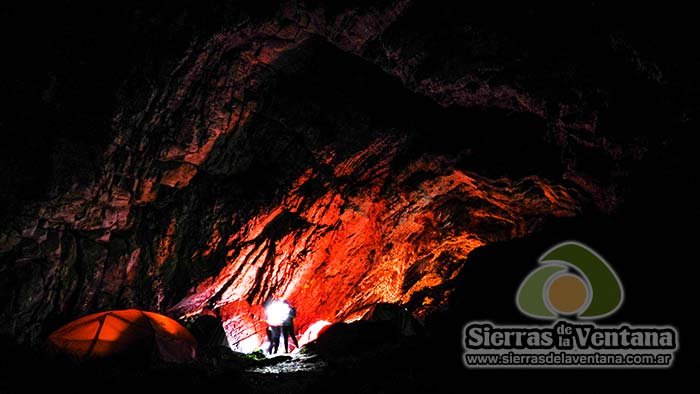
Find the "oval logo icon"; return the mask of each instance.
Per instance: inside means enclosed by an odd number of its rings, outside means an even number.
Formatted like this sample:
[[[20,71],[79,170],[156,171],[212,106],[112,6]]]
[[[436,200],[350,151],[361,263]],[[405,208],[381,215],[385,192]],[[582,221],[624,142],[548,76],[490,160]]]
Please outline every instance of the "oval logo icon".
[[[546,252],[539,259],[540,266],[531,272],[520,285],[516,297],[516,304],[522,313],[533,318],[554,320],[561,316],[582,319],[598,319],[614,313],[623,302],[623,290],[619,278],[607,262],[591,248],[578,242],[568,241],[557,245]]]

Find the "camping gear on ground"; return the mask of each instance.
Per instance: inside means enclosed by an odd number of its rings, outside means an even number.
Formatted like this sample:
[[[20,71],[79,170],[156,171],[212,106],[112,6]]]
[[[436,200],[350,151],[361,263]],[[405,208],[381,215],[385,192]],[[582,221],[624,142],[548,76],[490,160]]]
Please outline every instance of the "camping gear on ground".
[[[60,328],[51,334],[48,339],[50,346],[59,351],[81,359],[106,358],[116,356],[137,355],[141,356],[155,352],[161,360],[169,362],[186,362],[194,360],[196,355],[197,343],[194,337],[181,325],[177,321],[157,313],[131,309],[126,310],[116,310],[97,313],[82,317]]]

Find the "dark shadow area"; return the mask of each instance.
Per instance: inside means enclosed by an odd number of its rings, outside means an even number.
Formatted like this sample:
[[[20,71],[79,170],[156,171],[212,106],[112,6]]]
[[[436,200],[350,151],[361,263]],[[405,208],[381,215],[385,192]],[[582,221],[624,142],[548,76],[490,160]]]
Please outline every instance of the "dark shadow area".
[[[109,247],[67,232],[58,254],[75,250],[73,282],[52,284],[66,288],[91,281],[93,262],[121,262],[140,244],[148,259],[159,253],[153,242],[168,228],[172,211],[183,217],[172,240],[183,265],[170,258],[156,273],[172,288],[162,304],[174,303],[189,293],[192,286],[218,273],[231,251],[225,240],[260,207],[285,195],[292,183],[312,162],[310,151],[331,145],[339,158],[346,158],[383,133],[406,138],[390,170],[397,171],[423,154],[440,156],[457,169],[492,178],[537,175],[580,191],[575,179],[563,179],[567,169],[600,180],[599,196],[586,196],[580,218],[543,220],[541,231],[521,239],[490,244],[471,253],[458,277],[444,285],[453,291],[445,307],[426,317],[416,335],[404,335],[392,322],[368,321],[332,325],[303,355],[325,364],[319,369],[277,374],[250,371],[296,361],[284,357],[272,360],[228,352],[219,319],[204,319],[191,331],[211,350],[194,364],[163,364],[144,354],[100,362],[79,363],[47,352],[45,348],[16,345],[16,338],[0,338],[0,392],[23,392],[46,385],[81,392],[105,388],[136,391],[149,386],[165,392],[285,392],[366,393],[465,392],[508,383],[527,391],[556,381],[568,388],[601,388],[665,385],[665,391],[694,370],[695,247],[699,209],[693,189],[698,182],[696,155],[700,109],[695,14],[672,6],[612,6],[594,2],[553,6],[483,2],[440,7],[429,1],[415,1],[387,31],[356,54],[347,53],[317,35],[281,56],[246,95],[258,105],[245,129],[247,146],[240,146],[240,134],[222,137],[186,190],[162,186],[155,204],[135,207],[141,221],[127,234],[114,233]],[[0,15],[8,69],[0,81],[0,87],[11,99],[0,118],[0,221],[13,216],[24,206],[92,182],[102,165],[104,151],[113,138],[112,121],[117,108],[142,108],[152,88],[162,82],[188,45],[206,39],[219,30],[266,20],[278,10],[275,2],[197,1],[97,4],[69,1],[38,7],[33,4],[3,6]],[[472,371],[462,366],[462,327],[470,320],[488,320],[501,324],[532,323],[515,306],[515,291],[545,250],[567,239],[589,244],[610,262],[624,286],[625,300],[620,310],[600,323],[669,324],[678,328],[681,345],[672,371]],[[538,99],[544,114],[487,105],[460,106],[459,100],[431,93],[423,78],[448,86],[465,74],[475,78],[460,88],[470,95],[504,84]],[[21,254],[40,255],[37,243],[25,240],[0,255],[0,305],[14,305],[24,284],[51,268],[44,259],[20,260]],[[294,212],[279,215],[262,234],[272,240],[309,225]],[[333,168],[319,165],[317,178],[299,191],[303,197],[321,195],[334,186]],[[77,306],[79,291],[42,322],[45,334],[64,323]],[[194,257],[213,236],[202,228],[215,215],[233,220],[216,224],[221,240],[207,260]],[[361,19],[375,2],[341,2],[328,6],[316,16],[330,20],[356,6]],[[141,265],[135,274],[144,279],[131,289],[146,303],[163,295],[150,288],[151,266]],[[396,187],[413,188],[436,174],[423,170]],[[416,263],[403,285],[406,292],[427,273]],[[469,217],[463,201],[447,202],[446,211]],[[570,130],[553,122],[591,123],[596,130]],[[593,197],[611,203],[615,210],[606,214],[594,207]],[[49,233],[46,248],[56,246]]]

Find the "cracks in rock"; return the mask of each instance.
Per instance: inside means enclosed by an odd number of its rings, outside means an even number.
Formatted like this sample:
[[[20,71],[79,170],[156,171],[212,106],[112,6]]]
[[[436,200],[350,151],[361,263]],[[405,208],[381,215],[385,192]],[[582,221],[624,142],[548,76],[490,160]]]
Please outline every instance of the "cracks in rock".
[[[290,296],[307,311],[300,319],[302,326],[318,318],[338,319],[357,305],[379,301],[402,302],[422,308],[426,298],[438,299],[460,270],[461,261],[481,244],[522,236],[537,229],[542,218],[577,216],[590,198],[602,207],[615,207],[617,192],[605,182],[607,174],[585,174],[581,146],[600,151],[615,164],[633,154],[598,135],[598,116],[578,113],[576,108],[519,88],[518,76],[508,83],[498,80],[509,70],[464,60],[465,67],[446,77],[439,63],[443,52],[431,60],[423,41],[396,42],[394,35],[408,27],[414,10],[407,1],[367,10],[338,10],[330,17],[315,9],[295,8],[290,27],[275,18],[214,34],[208,39],[195,40],[169,73],[156,83],[141,108],[124,107],[115,119],[115,140],[108,152],[102,177],[89,187],[36,206],[46,210],[31,216],[80,231],[78,268],[87,269],[82,240],[109,238],[116,232],[133,228],[134,249],[142,248],[133,298],[120,301],[166,309],[174,302],[177,313],[194,313],[205,301],[220,305],[243,300],[256,305],[271,296]],[[94,284],[85,270],[77,283],[85,287],[67,297],[72,309],[92,309],[99,298],[93,293],[104,286],[109,264],[122,264],[108,255]],[[175,245],[167,254],[169,273],[157,270],[157,243],[167,238]],[[179,219],[173,235],[162,235],[162,217]],[[136,204],[140,188],[146,188],[149,196]],[[123,191],[130,196],[126,203],[114,197]],[[258,234],[254,228],[268,219]],[[382,54],[373,53],[375,42]],[[49,284],[51,274],[41,274]]]

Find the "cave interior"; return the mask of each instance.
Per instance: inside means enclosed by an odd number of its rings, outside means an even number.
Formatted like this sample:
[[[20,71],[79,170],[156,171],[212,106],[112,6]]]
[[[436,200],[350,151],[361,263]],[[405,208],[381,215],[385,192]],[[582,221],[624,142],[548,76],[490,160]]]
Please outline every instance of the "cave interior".
[[[3,45],[9,53],[1,87],[10,95],[0,127],[0,335],[11,356],[0,369],[7,373],[39,363],[55,378],[54,366],[41,355],[48,334],[72,320],[99,311],[135,308],[162,313],[186,325],[213,310],[220,316],[231,351],[249,353],[265,346],[264,303],[285,298],[297,309],[296,328],[303,345],[314,341],[321,327],[330,327],[350,345],[329,344],[324,372],[280,379],[229,371],[157,369],[146,375],[176,381],[178,372],[192,377],[192,384],[217,384],[229,379],[253,391],[322,389],[344,378],[364,381],[351,392],[412,391],[473,377],[460,363],[460,332],[467,319],[524,324],[528,319],[516,310],[513,292],[544,250],[561,241],[578,240],[593,247],[613,263],[625,287],[625,306],[605,321],[685,326],[681,267],[693,242],[687,230],[699,213],[686,186],[696,178],[691,161],[699,107],[697,65],[691,42],[696,33],[689,13],[676,9],[631,8],[594,3],[557,5],[467,4],[444,6],[421,0],[308,2],[172,2],[92,4],[71,0],[36,9],[24,4],[3,6]],[[386,303],[405,311],[420,325],[418,338],[395,340],[361,325],[370,310]],[[96,366],[70,365],[61,374],[94,374]],[[687,363],[681,350],[675,366]]]

